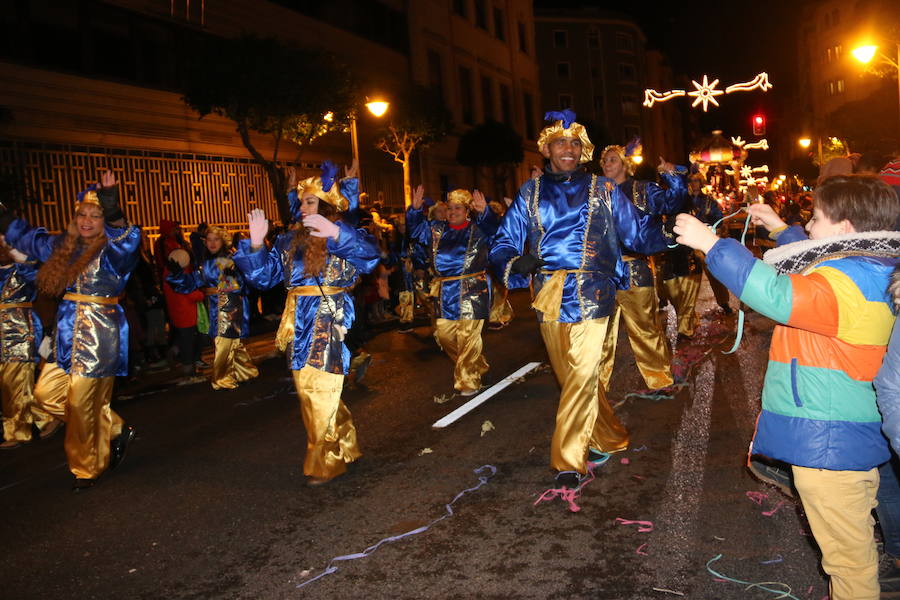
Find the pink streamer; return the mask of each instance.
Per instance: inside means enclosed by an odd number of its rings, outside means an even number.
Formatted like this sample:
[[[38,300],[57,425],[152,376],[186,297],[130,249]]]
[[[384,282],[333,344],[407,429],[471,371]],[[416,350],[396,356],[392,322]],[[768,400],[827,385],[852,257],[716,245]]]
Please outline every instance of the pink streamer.
[[[636,549],[636,554],[644,556],[648,555],[649,554],[643,550],[649,545],[645,543],[641,545]]]
[[[627,520],[620,517],[616,518],[616,522],[623,525],[638,525],[637,531],[642,533],[647,532],[653,531],[654,526],[651,521]]]
[[[765,511],[761,513],[765,516],[770,517],[780,509],[785,503],[785,501],[780,501],[774,508],[769,511]]]
[[[759,505],[762,505],[763,500],[768,498],[768,494],[762,492],[754,491],[747,491],[746,496],[752,501]]]
[[[568,507],[571,512],[579,512],[581,509],[575,501],[581,494],[581,490],[595,479],[594,470],[594,466],[589,463],[587,478],[580,483],[577,488],[572,489],[568,488],[551,488],[544,491],[538,499],[532,505],[536,505],[543,501],[554,500],[552,499],[560,498],[569,505]]]

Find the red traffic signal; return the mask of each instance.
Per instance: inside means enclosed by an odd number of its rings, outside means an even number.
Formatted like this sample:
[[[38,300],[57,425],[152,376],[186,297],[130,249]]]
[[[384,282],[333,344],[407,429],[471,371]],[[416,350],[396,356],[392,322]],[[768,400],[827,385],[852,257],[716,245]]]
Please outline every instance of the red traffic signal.
[[[766,123],[765,116],[761,114],[753,115],[752,122],[752,130],[754,136],[762,136],[766,134]]]

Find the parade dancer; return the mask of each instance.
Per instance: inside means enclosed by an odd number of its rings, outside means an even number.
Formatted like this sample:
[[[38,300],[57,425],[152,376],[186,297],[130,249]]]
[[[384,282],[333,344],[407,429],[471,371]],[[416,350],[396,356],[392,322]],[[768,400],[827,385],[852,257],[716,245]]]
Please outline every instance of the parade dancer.
[[[637,366],[648,388],[655,390],[666,388],[674,382],[671,371],[671,359],[668,342],[660,322],[658,311],[659,306],[654,277],[653,257],[635,252],[624,251],[622,256],[628,273],[629,287],[616,291],[616,308],[609,320],[600,369],[601,382],[607,390],[614,366],[620,318],[624,321]],[[630,156],[624,147],[615,145],[606,147],[601,154],[600,162],[605,176],[614,181],[627,199],[642,212],[657,215],[676,213],[684,204],[686,191],[682,175],[688,171],[660,158],[659,172],[668,187],[664,188],[654,182],[633,179]]]
[[[218,226],[208,226],[205,241],[207,255],[194,272],[185,272],[178,262],[170,260],[168,264],[169,274],[167,278],[177,293],[186,294],[199,289],[205,293],[208,302],[209,322],[208,334],[213,339],[215,352],[212,372],[211,385],[214,390],[237,388],[239,384],[259,376],[257,370],[241,341],[249,334],[249,309],[246,284],[243,276],[235,266],[232,256],[232,237],[228,231]]]
[[[454,362],[454,389],[464,396],[474,395],[481,389],[481,378],[488,370],[489,366],[483,354],[482,329],[491,307],[489,279],[487,274],[489,242],[499,224],[496,216],[488,206],[483,194],[476,189],[473,194],[459,188],[448,194],[448,221],[427,221],[422,213],[424,188],[420,185],[416,190],[406,216],[406,222],[411,237],[429,249],[429,259],[436,276],[430,282],[436,317],[434,336],[438,344]],[[470,209],[475,215],[474,223],[470,218]]]
[[[609,178],[591,175],[578,167],[592,159],[594,148],[583,126],[575,122],[575,114],[568,110],[545,115],[556,122],[541,131],[537,147],[550,162],[543,174],[524,183],[495,236],[490,260],[508,288],[527,287],[529,274],[533,274],[536,294],[533,305],[537,310],[541,333],[555,374],[562,389],[550,453],[550,466],[557,471],[556,485],[575,488],[585,472],[589,451],[614,452],[628,448],[629,434],[614,415],[598,377],[609,316],[615,309],[616,288],[626,288],[629,282],[619,246],[648,255],[667,247],[660,228],[653,228],[657,221],[639,211]],[[522,254],[527,242],[529,253]]]
[[[36,279],[38,291],[52,297],[63,295],[58,308],[54,351],[41,371],[33,393],[41,408],[66,423],[65,447],[69,468],[75,477],[73,491],[81,491],[93,486],[100,475],[120,464],[135,433],[110,407],[115,376],[127,376],[128,328],[124,312],[117,302],[138,259],[141,237],[139,228],[127,222],[118,202],[117,181],[110,170],[101,176],[101,186],[80,195],[74,218],[65,233],[51,237],[45,229],[32,227],[23,219],[14,220],[5,231],[6,244],[43,262]]]
[[[0,446],[0,450],[13,449],[32,439],[32,425],[38,428],[40,439],[45,439],[57,431],[62,422],[49,414],[38,406],[33,395],[36,363],[40,360],[37,349],[42,337],[42,326],[37,314],[31,308],[36,295],[35,280],[37,272],[37,263],[16,250],[5,245],[0,247],[0,396],[2,400],[3,430],[4,441]]]
[[[348,202],[333,183],[336,170],[325,168],[322,177],[311,177],[298,182],[298,202],[291,205],[293,219],[298,222],[288,231],[278,236],[272,249],[267,251],[263,245],[269,224],[262,210],[256,209],[249,214],[250,239],[241,240],[234,260],[251,284],[265,290],[283,282],[287,289],[287,300],[276,338],[278,348],[285,351],[293,377],[307,434],[307,450],[303,468],[310,485],[323,484],[346,471],[347,465],[361,456],[350,412],[341,400],[343,381],[349,367],[350,353],[344,342],[345,334],[355,320],[354,306],[349,291],[361,273],[370,272],[378,262],[379,251],[372,236],[339,220],[339,214],[347,209]]]

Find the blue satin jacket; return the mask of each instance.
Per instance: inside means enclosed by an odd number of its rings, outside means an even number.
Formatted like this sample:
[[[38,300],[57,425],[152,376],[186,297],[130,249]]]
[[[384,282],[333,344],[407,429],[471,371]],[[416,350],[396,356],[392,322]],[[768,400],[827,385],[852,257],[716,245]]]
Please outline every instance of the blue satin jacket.
[[[209,322],[208,335],[213,338],[219,336],[226,338],[246,338],[249,332],[249,305],[244,277],[234,265],[232,257],[224,255],[205,259],[195,271],[168,275],[167,279],[177,293],[186,294],[200,288],[206,293]]]
[[[491,304],[487,272],[489,243],[499,226],[499,221],[495,213],[488,207],[464,228],[454,229],[445,221],[427,221],[422,210],[416,210],[411,207],[407,210],[406,223],[410,236],[427,249],[430,261],[438,278],[454,278],[467,275],[473,276],[440,282],[440,295],[434,301],[440,318],[452,320],[479,320],[488,318]]]
[[[49,359],[66,372],[86,377],[128,376],[128,327],[123,308],[117,304],[99,304],[87,302],[77,302],[63,298],[58,306],[54,356]],[[122,294],[128,279],[138,261],[141,236],[139,227],[132,225],[117,229],[106,223],[105,232],[108,239],[107,244],[68,288],[65,292],[91,296],[117,298]],[[43,262],[47,261],[63,235],[52,236],[43,228],[32,227],[20,218],[11,224],[6,235],[7,242],[20,251]]]
[[[17,362],[37,362],[41,359],[36,350],[43,336],[41,320],[31,307],[11,305],[30,303],[36,298],[35,282],[37,271],[37,262],[31,261],[22,263],[15,263],[5,266],[0,266],[0,305],[8,305],[0,310],[0,363]]]
[[[363,229],[356,229],[338,220],[340,232],[338,241],[328,237],[326,265],[320,278],[305,275],[302,254],[291,257],[289,251],[294,232],[290,231],[279,235],[272,249],[252,252],[249,239],[242,239],[233,258],[248,282],[261,289],[269,289],[282,282],[288,289],[300,286],[351,288],[360,274],[372,271],[378,263],[379,251],[374,238]],[[349,368],[350,353],[340,336],[335,335],[336,326],[350,330],[355,318],[354,304],[351,296],[346,292],[328,296],[324,303],[322,295],[300,296],[296,298],[296,307],[293,315],[294,334],[288,355],[292,371],[308,366],[336,374],[346,374]]]
[[[673,214],[681,211],[687,197],[687,189],[684,181],[684,177],[677,172],[672,174],[664,172],[660,175],[667,185],[665,189],[653,181],[637,180],[629,177],[620,187],[627,198],[631,199],[634,205],[640,210],[654,215]],[[687,171],[682,166],[679,171]]]
[[[584,272],[566,274],[559,322],[576,322],[608,316],[613,311],[616,289],[628,289],[628,272],[622,260],[620,243],[627,249],[643,254],[652,254],[666,249],[666,242],[658,219],[638,209],[622,192],[611,179],[578,171],[566,174],[546,173],[523,184],[505,217],[494,240],[490,254],[491,263],[509,289],[528,286],[529,277],[509,272],[513,261],[521,255],[527,242],[529,253],[547,263],[535,276],[535,293],[538,293],[554,270],[579,270]]]

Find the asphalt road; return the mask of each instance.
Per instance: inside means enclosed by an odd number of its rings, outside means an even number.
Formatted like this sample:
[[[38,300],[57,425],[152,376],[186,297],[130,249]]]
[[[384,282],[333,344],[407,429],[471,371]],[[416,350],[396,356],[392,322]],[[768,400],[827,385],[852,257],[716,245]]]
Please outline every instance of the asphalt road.
[[[346,475],[324,486],[307,488],[302,471],[305,436],[293,387],[283,359],[270,354],[269,335],[253,340],[252,351],[260,359],[261,377],[235,391],[213,391],[205,384],[176,387],[166,374],[149,377],[121,391],[114,407],[139,433],[122,466],[85,494],[72,495],[61,436],[0,454],[0,545],[0,598],[535,598],[772,598],[788,588],[770,583],[771,592],[734,583],[710,572],[707,565],[723,577],[748,582],[783,582],[797,598],[819,600],[828,593],[816,550],[799,506],[751,478],[742,466],[755,421],[772,322],[750,313],[741,347],[732,356],[720,353],[732,344],[735,319],[720,314],[705,284],[701,297],[702,327],[693,344],[681,347],[676,357],[690,384],[673,399],[659,401],[625,396],[642,387],[626,337],[621,337],[610,399],[631,433],[632,447],[599,468],[576,502],[577,512],[560,498],[535,503],[553,482],[547,458],[559,389],[547,368],[523,378],[445,430],[430,425],[465,401],[458,396],[446,400],[452,387],[451,364],[438,350],[424,324],[408,336],[387,330],[368,346],[375,358],[363,387],[344,393],[359,433],[364,456]],[[508,329],[483,334],[493,383],[530,361],[547,361],[534,318],[523,293],[512,295],[517,317]],[[334,556],[357,555],[331,564]]]

